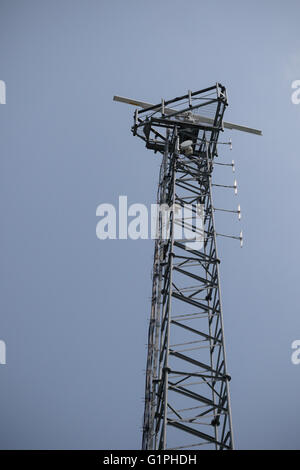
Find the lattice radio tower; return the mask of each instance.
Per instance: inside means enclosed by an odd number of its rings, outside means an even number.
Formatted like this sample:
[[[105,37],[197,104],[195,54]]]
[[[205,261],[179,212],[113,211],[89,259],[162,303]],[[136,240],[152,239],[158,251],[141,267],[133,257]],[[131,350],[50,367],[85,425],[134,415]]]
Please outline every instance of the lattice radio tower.
[[[220,132],[227,128],[261,135],[261,131],[222,121],[227,103],[226,88],[218,83],[211,87],[166,101],[162,99],[157,105],[115,96],[114,100],[137,106],[134,116],[133,134],[141,138],[149,149],[162,154],[157,200],[160,207],[168,207],[170,211],[158,211],[157,234],[154,252],[152,298],[148,340],[142,449],[173,449],[196,448],[225,450],[234,448],[229,387],[230,376],[227,371],[219,274],[219,260],[216,241],[217,234],[215,228],[212,194],[212,175],[218,151],[217,146]],[[176,212],[182,212],[188,204],[190,217],[177,217]],[[190,242],[190,231],[196,235],[198,241]],[[196,224],[197,216],[201,218],[201,228]],[[242,240],[242,233],[237,237],[229,237]],[[181,230],[181,237],[178,237],[178,225]],[[236,181],[232,187],[236,190]]]

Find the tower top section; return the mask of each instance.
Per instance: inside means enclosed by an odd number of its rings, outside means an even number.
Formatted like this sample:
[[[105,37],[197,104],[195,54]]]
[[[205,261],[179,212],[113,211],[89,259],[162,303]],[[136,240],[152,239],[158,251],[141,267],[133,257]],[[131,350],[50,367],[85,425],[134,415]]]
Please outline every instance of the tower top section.
[[[176,125],[180,128],[188,124],[192,127],[196,127],[207,131],[228,129],[240,131],[258,135],[262,135],[262,131],[260,130],[228,122],[223,121],[223,113],[228,103],[226,89],[222,84],[216,82],[216,85],[197,91],[193,92],[189,90],[187,94],[168,100],[161,99],[161,102],[157,104],[152,104],[148,102],[118,96],[114,96],[114,101],[126,103],[137,107],[135,114],[135,123],[133,129],[135,136],[140,127],[147,121],[166,127],[172,127]],[[223,108],[222,116],[220,121],[220,109]]]

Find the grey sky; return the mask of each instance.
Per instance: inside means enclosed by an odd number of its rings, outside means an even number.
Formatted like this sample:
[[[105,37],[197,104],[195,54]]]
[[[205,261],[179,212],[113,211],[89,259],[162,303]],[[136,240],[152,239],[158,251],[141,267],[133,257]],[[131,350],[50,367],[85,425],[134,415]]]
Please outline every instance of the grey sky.
[[[260,137],[226,131],[220,138],[233,140],[233,151],[226,148],[219,154],[223,162],[235,160],[239,194],[215,190],[215,200],[230,208],[241,204],[243,216],[241,223],[229,214],[217,218],[218,232],[238,234],[243,229],[245,240],[244,249],[232,240],[219,240],[224,317],[229,372],[232,376],[231,389],[234,432],[237,448],[299,448],[299,401],[300,367],[291,363],[291,342],[300,338],[300,318],[298,300],[299,269],[299,141],[300,107],[291,103],[291,82],[300,78],[299,1],[264,1],[154,1],[0,0],[0,78],[7,84],[7,105],[0,105],[0,192],[1,228],[0,338],[7,344],[7,365],[0,367],[0,448],[140,448],[147,332],[150,304],[153,243],[149,241],[115,240],[100,241],[96,237],[96,207],[103,202],[117,204],[119,195],[127,195],[129,203],[154,203],[160,157],[146,150],[138,139],[133,139],[130,132],[133,108],[111,101],[114,94],[155,102],[209,86],[218,81],[227,86],[229,105],[224,119],[263,129],[264,136]],[[222,169],[215,175],[219,182],[231,184],[234,178],[230,170]]]

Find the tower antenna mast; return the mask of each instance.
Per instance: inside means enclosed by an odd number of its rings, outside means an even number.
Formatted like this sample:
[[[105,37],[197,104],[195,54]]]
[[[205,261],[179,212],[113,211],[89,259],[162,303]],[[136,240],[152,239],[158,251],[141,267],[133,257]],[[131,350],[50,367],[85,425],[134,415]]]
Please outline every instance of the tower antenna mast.
[[[225,450],[234,448],[229,385],[230,378],[227,369],[220,285],[219,266],[212,194],[212,178],[217,150],[219,134],[226,128],[262,136],[262,131],[223,121],[223,115],[228,103],[225,87],[218,83],[213,86],[166,101],[155,104],[115,96],[114,100],[136,106],[132,133],[144,141],[147,148],[162,155],[157,200],[159,207],[170,207],[169,212],[158,211],[157,232],[154,251],[152,297],[148,342],[142,448],[152,450],[195,448]],[[201,240],[191,243],[189,229],[178,237],[178,224],[183,228],[188,225],[193,232],[201,236]],[[188,204],[190,212],[190,225],[176,216],[176,211],[182,211]],[[201,212],[202,228],[195,226],[197,217]],[[168,236],[164,233],[167,225]]]

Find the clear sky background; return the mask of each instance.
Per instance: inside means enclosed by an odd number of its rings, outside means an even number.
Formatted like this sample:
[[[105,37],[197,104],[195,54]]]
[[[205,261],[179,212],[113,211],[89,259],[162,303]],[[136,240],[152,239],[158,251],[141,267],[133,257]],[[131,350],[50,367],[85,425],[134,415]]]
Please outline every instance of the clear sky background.
[[[114,93],[154,103],[220,82],[226,86],[230,103],[224,119],[264,130],[262,137],[227,131],[220,138],[224,141],[233,138],[233,151],[222,145],[219,161],[235,160],[239,194],[215,188],[216,205],[235,209],[240,202],[243,217],[240,223],[229,213],[217,218],[217,231],[237,235],[242,227],[245,239],[243,250],[236,241],[220,238],[221,275],[228,367],[230,375],[234,431],[237,448],[300,448],[300,406],[299,401],[300,367],[291,363],[291,342],[300,338],[299,280],[299,200],[300,156],[299,149],[300,105],[291,104],[291,82],[300,78],[300,4],[297,0],[279,1],[199,1],[35,0],[0,0],[0,77],[7,85],[7,105],[0,105],[0,205],[1,221],[0,244],[0,336],[7,344],[7,365],[0,366],[0,448],[72,448],[140,449],[148,321],[150,308],[153,241],[111,240],[101,241],[96,238],[96,207],[103,202],[117,204],[119,195],[128,195],[128,203],[155,203],[160,157],[145,149],[142,142],[131,135],[133,107],[112,102]],[[220,167],[215,177],[216,183],[232,184],[234,176],[229,169]]]

